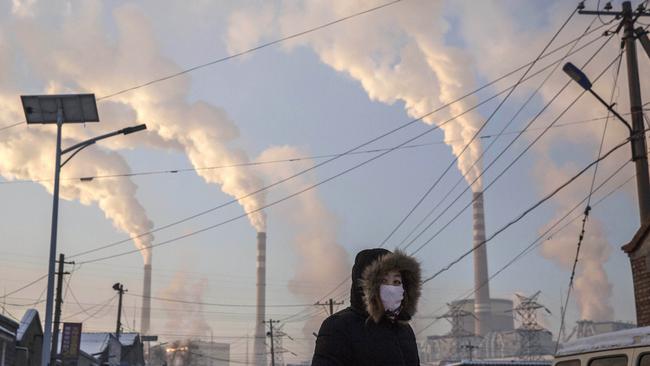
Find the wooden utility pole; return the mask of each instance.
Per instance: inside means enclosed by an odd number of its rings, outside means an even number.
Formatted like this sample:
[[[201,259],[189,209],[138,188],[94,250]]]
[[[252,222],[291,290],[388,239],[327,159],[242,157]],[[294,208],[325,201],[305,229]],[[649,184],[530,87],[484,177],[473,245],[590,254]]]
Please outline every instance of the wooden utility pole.
[[[119,283],[115,283],[112,288],[117,291],[118,291],[119,296],[118,309],[116,327],[116,337],[119,342],[121,327],[121,320],[122,304],[123,294],[128,291],[124,289],[123,284]]]
[[[74,262],[64,262],[65,256],[62,252],[59,256],[57,278],[54,319],[53,324],[52,341],[50,357],[51,361],[50,365],[56,365],[57,352],[58,348],[58,338],[60,330],[60,325],[61,309],[63,301],[62,296],[63,276],[71,273],[67,272],[64,272],[64,268],[65,264],[74,264]]]
[[[623,1],[621,11],[612,11],[610,3],[606,4],[603,10],[584,10],[584,5],[581,1],[578,9],[580,14],[593,15],[601,17],[612,16],[620,21],[614,33],[623,32],[623,40],[621,46],[625,49],[628,81],[629,100],[631,113],[632,123],[627,123],[631,136],[632,156],[636,169],[636,179],[638,196],[639,216],[641,226],[630,243],[621,248],[630,256],[634,286],[637,326],[650,326],[650,270],[650,236],[650,182],[648,166],[645,127],[643,121],[643,105],[639,77],[636,43],[638,38],[650,56],[650,49],[647,34],[643,29],[635,29],[635,24],[638,18],[650,16],[642,2],[637,8],[633,9],[630,1]],[[613,111],[612,106],[608,106],[609,111]]]
[[[322,303],[318,302],[314,305],[318,305],[329,306],[329,315],[333,315],[334,309],[334,305],[341,305],[345,303],[343,301],[337,302],[330,298],[329,301]]]

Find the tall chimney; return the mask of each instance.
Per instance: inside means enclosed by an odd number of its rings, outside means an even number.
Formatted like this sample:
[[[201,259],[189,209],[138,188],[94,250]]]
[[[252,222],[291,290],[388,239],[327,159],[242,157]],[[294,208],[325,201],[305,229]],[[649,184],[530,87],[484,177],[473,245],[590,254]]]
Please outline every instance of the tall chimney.
[[[256,366],[266,366],[267,364],[266,348],[265,343],[266,334],[265,329],[265,312],[266,258],[266,232],[257,232],[257,306],[255,340],[253,349],[255,362]]]
[[[144,272],[143,293],[141,315],[141,329],[140,331],[142,335],[147,335],[150,329],[150,321],[151,299],[151,264],[144,264]]]
[[[474,312],[477,319],[475,323],[475,334],[482,336],[486,335],[491,329],[491,311],[488,275],[487,253],[485,242],[486,238],[485,233],[485,224],[483,198],[483,192],[473,192],[473,244],[474,250],[473,254],[474,262]]]

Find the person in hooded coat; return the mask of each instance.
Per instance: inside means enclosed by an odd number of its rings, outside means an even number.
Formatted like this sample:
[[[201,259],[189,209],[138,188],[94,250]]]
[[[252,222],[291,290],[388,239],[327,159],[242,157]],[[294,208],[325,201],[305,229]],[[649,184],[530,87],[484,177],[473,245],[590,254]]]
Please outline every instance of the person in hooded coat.
[[[352,280],[350,306],[328,317],[322,324],[317,337],[312,366],[415,366],[420,364],[415,336],[408,322],[415,313],[421,290],[421,276],[419,262],[400,251],[393,253],[385,249],[377,248],[364,250],[357,254],[352,271]]]

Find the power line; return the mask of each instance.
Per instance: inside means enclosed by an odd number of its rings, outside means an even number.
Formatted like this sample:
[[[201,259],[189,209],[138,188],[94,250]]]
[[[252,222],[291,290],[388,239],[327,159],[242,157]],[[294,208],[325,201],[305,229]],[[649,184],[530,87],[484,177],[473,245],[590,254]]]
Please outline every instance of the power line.
[[[578,9],[575,9],[560,27],[520,78],[518,82],[501,101],[486,120],[454,159],[443,172],[425,192],[416,203],[381,243],[380,247],[383,247],[386,243],[424,201],[447,173],[464,153],[469,146],[473,143],[477,135],[479,135],[483,129],[492,119],[513,93],[518,84],[520,84],[536,63],[550,46],[553,42],[576,13]],[[500,132],[503,133],[538,92],[551,76],[556,71],[560,64],[575,47],[582,38],[589,30],[591,25],[582,33],[581,37],[577,38],[567,53],[555,66],[540,85],[522,105],[509,122],[504,126]],[[495,138],[467,170],[464,175],[468,174],[482,158],[487,151],[494,145]],[[457,184],[463,179],[461,178]]]
[[[554,196],[567,186],[573,182],[593,166],[608,157],[614,152],[627,144],[631,140],[628,138],[622,142],[615,146],[602,156],[589,164],[573,176],[550,193],[523,212],[514,219],[498,230],[489,237],[445,266],[433,275],[423,280],[423,283],[430,281],[449,269],[477,249],[493,239],[514,224],[522,219],[542,204]]]
[[[523,74],[520,77],[518,81],[514,86],[499,103],[496,108],[492,111],[490,115],[480,127],[473,135],[469,141],[448,165],[442,173],[427,190],[397,225],[381,243],[379,247],[383,247],[385,244],[413,213],[433,190],[443,178],[451,169],[465,152],[472,144],[476,138],[501,108],[522,82],[535,65],[568,23],[577,11],[577,7],[560,27]]]
[[[582,91],[550,124],[511,161],[483,190],[484,193],[491,188],[510,168],[538,142],[559,119],[563,117],[566,112],[571,109],[576,102],[584,95],[585,91]],[[412,254],[419,252],[422,248],[426,246],[453,222],[474,202],[475,197],[465,206],[450,220],[439,230],[416,249]],[[446,207],[441,214],[440,214],[411,241],[406,247],[410,246],[421,235],[449,210],[452,206],[462,195],[466,191],[471,187],[471,183],[451,204]],[[530,126],[557,98],[568,86],[571,82],[567,82],[553,97],[536,115],[526,126]],[[514,139],[508,145],[474,180],[472,184],[484,174],[486,170],[490,167],[513,145],[515,141],[521,134]],[[594,80],[594,83],[598,81],[603,74],[609,69],[618,58],[617,56]],[[588,64],[607,43],[612,38],[610,37],[584,65]]]
[[[106,99],[138,89],[142,88],[186,74],[191,72],[245,55],[280,43],[289,40],[311,33],[347,20],[385,8],[402,1],[403,0],[396,0],[364,10],[305,30],[294,34],[277,39],[231,55],[188,68],[181,71],[163,76],[145,83],[140,84],[97,98],[98,101]]]
[[[569,216],[589,198],[586,195],[582,200],[577,203],[552,225],[547,228],[547,229],[502,267],[487,278],[484,282],[479,285],[479,289],[485,286],[492,280],[523,257],[533,251],[531,250],[540,245],[546,240],[551,240],[556,235],[582,216],[582,214],[574,216],[571,220],[568,221],[558,229],[553,231],[557,226]],[[635,176],[633,175],[617,186],[612,189],[592,205],[594,208],[631,181]],[[594,189],[594,193],[598,191],[622,170],[630,162],[625,162],[607,178],[603,181]],[[476,290],[472,288],[467,291],[462,295],[454,300],[468,299]],[[419,335],[435,323],[439,319],[436,319],[416,334]],[[444,305],[433,311],[434,315],[445,306]]]
[[[193,301],[153,296],[149,296],[148,298],[161,301],[177,303],[190,304],[210,306],[227,307],[249,307],[253,308],[259,306],[255,304],[235,304],[213,303],[209,302]],[[270,305],[266,304],[265,307],[307,307],[315,305],[313,304],[276,304]],[[145,298],[145,296],[141,294],[127,293],[127,295],[136,297]]]
[[[536,61],[532,61],[501,77],[475,90],[474,92],[467,94],[459,99],[457,101],[462,99],[469,95],[482,89],[487,86],[495,83],[501,80],[506,77],[511,75],[518,71],[522,70],[527,67],[534,63]],[[582,34],[581,36],[566,43],[550,52],[546,55],[541,58],[544,58],[570,45],[574,44],[575,41],[585,36],[586,34]],[[335,288],[319,299],[320,301],[326,298],[348,281],[345,277]],[[580,51],[588,46],[592,44],[600,38],[600,37],[595,38],[571,53],[568,54],[572,55]],[[541,72],[554,65],[561,62],[567,55],[558,61],[554,62],[532,75],[535,76]],[[602,26],[600,26],[586,33],[587,35],[592,33],[602,28]],[[508,132],[503,134],[509,134]]]
[[[400,126],[351,149],[332,158],[296,173],[252,192],[225,202],[219,205],[182,219],[162,226],[147,232],[138,234],[132,237],[74,254],[70,258],[84,255],[128,242],[137,238],[157,232],[193,219],[222,208],[271,188],[317,168],[348,154],[426,118],[473,93],[471,92],[430,112],[424,114]],[[170,240],[147,247],[125,252],[119,255],[125,255],[153,247],[162,245],[197,234],[242,218],[250,214],[284,201],[336,178],[358,168],[410,143],[471,111],[476,109],[502,94],[506,93],[518,84],[514,84],[490,97],[441,123],[430,128],[412,138],[354,166],[298,192],[254,210],[232,218],[228,220]],[[524,80],[529,80],[551,66],[547,66]],[[92,260],[96,261],[111,258],[115,256],[109,256]],[[486,86],[476,89],[480,90]],[[86,261],[82,263],[91,263]]]
[[[283,202],[335,179],[380,158],[391,152],[416,140],[440,128],[446,124],[477,108],[495,98],[504,92],[497,94],[458,114],[439,124],[433,126],[384,152],[381,153],[325,179],[300,190],[257,208],[223,221],[162,242],[112,255],[97,258],[80,262],[80,264],[86,264],[113,258],[168,244],[224,225],[230,223],[267,208]],[[73,255],[72,257],[93,252],[131,240],[133,238],[121,241]],[[275,185],[303,173],[300,172],[276,182],[271,185]],[[426,118],[422,116],[413,121],[417,121]],[[162,229],[163,227],[150,231],[149,233]],[[212,209],[213,210],[224,206],[225,204]],[[507,91],[511,89],[517,85],[505,90]],[[244,196],[245,197],[252,195],[252,193]],[[266,187],[256,191],[257,193]],[[191,219],[187,218],[184,221]]]
[[[44,279],[49,275],[46,274],[42,276],[17,289],[14,290],[1,296],[0,297],[1,298],[5,298],[21,291],[35,284]]]
[[[584,216],[581,224],[581,228],[576,248],[576,252],[571,271],[565,302],[561,312],[560,330],[556,341],[554,354],[557,352],[561,338],[560,334],[564,328],[565,318],[573,284],[581,249],[585,234],[585,229],[591,208],[590,204],[599,165],[596,164],[592,178],[587,201],[584,211]],[[615,94],[622,61],[623,50],[620,51],[618,66],[616,70],[615,77],[610,97],[610,105],[613,105],[614,97]],[[603,130],[597,156],[600,157],[604,143],[609,119],[607,119],[605,124]],[[608,108],[607,116],[610,117],[610,112]]]
[[[204,64],[199,65],[193,68],[187,69],[181,72],[157,79],[129,88],[121,90],[112,94],[107,95],[97,99],[99,101],[105,99],[140,88],[184,74],[195,70],[201,68],[205,67],[237,57],[241,56],[246,53],[236,54],[222,59],[218,59]],[[485,85],[474,92],[476,92],[517,72],[528,66],[527,64],[504,75],[491,83]],[[553,54],[564,48],[574,41],[570,41],[545,54],[544,58]],[[0,127],[0,131],[6,130],[17,126],[24,125],[24,122],[19,122],[17,123],[9,124],[3,127]],[[383,5],[379,7],[366,10],[365,13],[377,10],[381,7],[386,7],[402,0],[398,0]],[[265,44],[255,48],[243,52],[249,53],[261,48],[270,46],[272,44]],[[343,21],[355,16],[362,15],[362,13],[353,14],[345,18],[338,19],[338,21]],[[306,33],[304,32],[300,34],[294,34],[293,38]],[[601,27],[594,29],[591,33],[599,30],[602,26]],[[282,39],[274,41],[277,43],[283,41]],[[327,24],[320,26],[324,28]],[[465,98],[467,95],[461,98],[461,99]]]
[[[125,173],[110,174],[90,176],[62,177],[61,180],[66,181],[73,181],[78,180],[84,182],[88,182],[97,179],[105,179],[129,177],[169,174],[176,174],[188,172],[194,172],[206,170],[212,170],[225,169],[239,167],[251,167],[282,163],[293,163],[330,158],[342,155],[342,153],[326,154],[307,156],[300,156],[283,159],[267,160],[225,165],[185,168],[178,168]],[[454,142],[465,141],[460,139],[454,139],[450,140],[441,140],[424,143],[406,145],[395,150],[403,150],[436,145],[446,145],[450,142]],[[609,118],[605,116],[556,124],[553,128],[558,128],[571,127],[577,125],[601,121]],[[48,182],[52,181],[52,178],[45,178],[41,179],[32,179],[22,180],[0,181],[0,185]],[[479,139],[490,139],[519,133],[523,130],[515,130],[511,131],[480,135]],[[391,149],[389,147],[354,151],[343,156],[348,156],[383,152]],[[522,132],[526,133],[545,129],[541,127],[539,128],[530,128]],[[622,113],[622,115],[629,115],[632,113]]]

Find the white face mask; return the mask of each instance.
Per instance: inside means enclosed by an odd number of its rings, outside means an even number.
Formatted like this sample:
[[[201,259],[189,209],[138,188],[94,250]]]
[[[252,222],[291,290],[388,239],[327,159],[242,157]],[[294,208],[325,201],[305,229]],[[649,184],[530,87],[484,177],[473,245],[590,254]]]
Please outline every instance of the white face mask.
[[[400,307],[402,299],[403,299],[404,289],[402,285],[395,286],[391,285],[386,285],[382,284],[380,287],[380,296],[385,310],[394,311]]]

